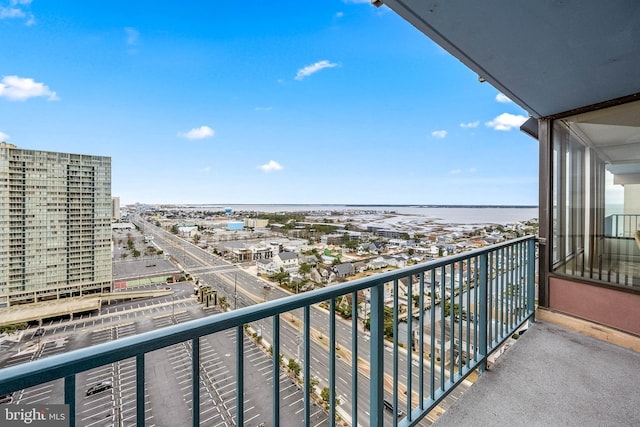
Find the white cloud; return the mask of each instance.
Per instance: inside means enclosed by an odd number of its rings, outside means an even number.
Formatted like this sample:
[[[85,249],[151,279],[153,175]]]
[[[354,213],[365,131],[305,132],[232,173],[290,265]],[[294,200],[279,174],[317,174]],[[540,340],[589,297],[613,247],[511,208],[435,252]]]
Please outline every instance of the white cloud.
[[[5,141],[9,139],[10,138],[8,134],[5,133],[0,131],[0,141]]]
[[[9,3],[10,7],[0,6],[0,19],[26,19],[25,23],[28,27],[35,23],[35,18],[32,13],[24,10],[24,8],[28,8],[31,4],[31,0],[10,0]]]
[[[129,27],[124,28],[124,29],[126,36],[126,41],[128,45],[135,45],[138,43],[139,37],[139,30],[138,32],[135,28]]]
[[[345,14],[341,11],[340,11],[336,13],[335,16],[337,18],[342,18],[344,15]]]
[[[179,131],[177,136],[186,138],[192,140],[203,139],[213,137],[215,133],[213,129],[206,125],[198,128],[194,128],[189,131],[185,133]]]
[[[302,80],[307,77],[323,69],[328,68],[333,68],[339,65],[331,62],[327,60],[323,60],[310,65],[306,66],[300,69],[297,73],[295,77],[296,80]]]
[[[279,163],[273,160],[270,160],[269,162],[263,165],[258,166],[258,170],[259,169],[265,172],[269,172],[282,170],[283,168]]]
[[[495,98],[497,102],[504,103],[512,103],[513,101],[505,95],[501,93],[498,93]]]
[[[207,166],[200,169],[199,168],[199,172],[204,174],[208,174],[210,173],[212,168],[209,166]]]
[[[270,106],[268,107],[255,107],[255,110],[258,111],[271,111],[272,109],[272,107]]]
[[[42,83],[36,82],[30,78],[23,78],[13,75],[11,76],[5,76],[0,83],[0,97],[4,97],[10,100],[18,100],[22,101],[32,97],[48,97],[49,102],[59,100],[55,92],[50,90],[47,86]]]
[[[460,169],[454,169],[449,172],[451,174],[459,174],[463,171]]]
[[[503,113],[495,118],[491,121],[485,123],[486,126],[500,131],[509,131],[513,128],[518,128],[528,119],[524,116],[520,115],[515,115],[507,113]]]
[[[461,123],[460,122],[460,127],[465,128],[475,128],[479,126],[480,122],[478,121],[473,121],[475,122]]]
[[[473,167],[468,170],[469,173],[473,173],[477,172],[477,168]]]
[[[434,137],[438,139],[442,139],[446,137],[447,135],[447,131],[445,130],[436,130],[438,131],[434,131],[430,134]]]
[[[16,8],[8,8],[0,6],[0,19],[17,18],[21,18],[25,17],[25,13],[20,9]]]

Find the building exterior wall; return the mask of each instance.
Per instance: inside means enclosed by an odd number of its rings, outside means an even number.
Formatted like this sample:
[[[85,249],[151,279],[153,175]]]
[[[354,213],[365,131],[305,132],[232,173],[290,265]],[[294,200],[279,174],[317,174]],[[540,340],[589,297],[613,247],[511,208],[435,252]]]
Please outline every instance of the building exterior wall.
[[[111,289],[112,276],[111,253],[111,226],[112,210],[111,187],[111,159],[107,157],[19,149],[9,144],[0,144],[0,306],[46,299],[74,296]]]
[[[553,309],[608,326],[640,336],[640,295],[575,281],[562,278],[549,277],[549,308]]]
[[[236,231],[243,230],[244,226],[244,222],[238,221],[229,221],[227,224],[227,230],[230,231]]]
[[[261,219],[247,218],[245,219],[244,220],[244,227],[251,228],[264,228],[268,226],[268,220],[266,219]]]
[[[121,219],[120,206],[120,198],[118,197],[113,197],[112,202],[112,220],[114,221],[118,221]]]

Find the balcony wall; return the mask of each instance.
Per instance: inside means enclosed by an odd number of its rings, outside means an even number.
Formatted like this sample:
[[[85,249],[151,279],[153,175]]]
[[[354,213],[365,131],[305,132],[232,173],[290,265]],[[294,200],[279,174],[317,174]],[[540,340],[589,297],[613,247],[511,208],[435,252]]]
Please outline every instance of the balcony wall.
[[[575,316],[622,330],[640,336],[640,295],[612,288],[591,285],[583,282],[556,277],[549,277],[549,307]]]

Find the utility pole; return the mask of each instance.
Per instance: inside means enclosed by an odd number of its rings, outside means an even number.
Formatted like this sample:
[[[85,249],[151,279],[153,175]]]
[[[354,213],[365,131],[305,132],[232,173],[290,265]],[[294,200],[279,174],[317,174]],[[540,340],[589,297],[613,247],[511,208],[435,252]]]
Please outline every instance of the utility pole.
[[[238,309],[237,308],[237,273],[234,273],[234,310]]]

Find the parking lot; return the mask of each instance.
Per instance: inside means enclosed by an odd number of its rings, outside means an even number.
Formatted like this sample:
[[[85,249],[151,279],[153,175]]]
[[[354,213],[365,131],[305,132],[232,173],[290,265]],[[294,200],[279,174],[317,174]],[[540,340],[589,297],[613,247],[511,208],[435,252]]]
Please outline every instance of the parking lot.
[[[179,300],[165,298],[161,299],[114,304],[104,309],[102,315],[45,323],[42,335],[36,336],[37,327],[31,327],[24,333],[22,341],[13,345],[4,343],[0,366],[4,367],[26,362],[73,349],[93,345],[191,320],[215,313],[217,308],[202,308],[194,299],[183,294]],[[192,406],[191,343],[189,341],[149,353],[145,358],[145,426],[190,426]],[[76,380],[77,426],[136,426],[136,392],[135,359],[128,359],[78,374]],[[200,426],[233,426],[236,415],[236,355],[235,350],[236,334],[234,330],[203,337],[200,341]],[[271,357],[244,334],[244,417],[246,426],[271,425],[272,389]],[[303,395],[299,387],[282,371],[279,379],[281,394],[281,423],[288,425],[301,425],[303,418]],[[9,404],[44,403],[63,403],[63,381],[58,380],[13,393]],[[312,425],[327,425],[327,414],[315,404],[312,408]]]

